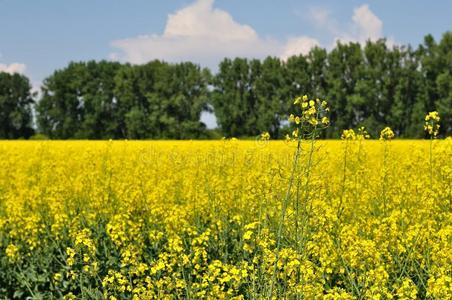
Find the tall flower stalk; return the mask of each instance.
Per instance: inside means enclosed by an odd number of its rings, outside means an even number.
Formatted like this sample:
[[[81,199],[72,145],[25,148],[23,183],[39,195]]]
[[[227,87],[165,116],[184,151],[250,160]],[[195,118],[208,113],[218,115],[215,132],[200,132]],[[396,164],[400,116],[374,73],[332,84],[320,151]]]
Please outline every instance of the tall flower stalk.
[[[439,112],[434,111],[433,112],[429,112],[425,117],[424,130],[426,131],[430,138],[429,156],[430,178],[430,187],[434,186],[433,185],[433,141],[437,136],[439,132],[440,124],[439,126],[440,117],[438,113]]]
[[[297,145],[293,160],[292,167],[287,189],[282,203],[277,231],[276,250],[272,279],[268,293],[268,299],[272,299],[273,290],[277,276],[277,264],[279,259],[283,236],[284,226],[287,215],[287,210],[292,199],[292,191],[295,179],[301,180],[297,173],[300,158],[302,151],[302,141],[307,139],[310,143],[310,149],[308,155],[307,165],[305,171],[306,174],[305,195],[308,196],[307,190],[309,183],[310,170],[312,166],[312,157],[314,150],[314,143],[320,131],[328,126],[329,120],[326,115],[329,110],[327,102],[319,99],[309,99],[307,95],[298,97],[294,100],[295,112],[289,116],[289,122],[294,125],[294,129],[291,134],[286,136],[286,139],[290,141],[296,141]],[[294,205],[294,209],[296,214],[295,225],[298,231],[299,210],[300,206],[299,191],[299,181]],[[298,233],[296,233],[297,242],[298,244]]]
[[[396,136],[390,127],[385,127],[380,133],[380,140],[384,142],[383,164],[383,178],[382,182],[383,204],[383,215],[386,216],[387,210],[387,201],[386,188],[388,173],[388,167],[389,145],[388,143]]]

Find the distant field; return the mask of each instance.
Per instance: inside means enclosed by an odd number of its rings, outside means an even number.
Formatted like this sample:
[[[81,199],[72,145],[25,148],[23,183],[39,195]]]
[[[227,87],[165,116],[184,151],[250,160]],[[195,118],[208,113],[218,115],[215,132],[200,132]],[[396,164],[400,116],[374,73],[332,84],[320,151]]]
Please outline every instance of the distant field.
[[[297,143],[280,141],[106,141],[0,141],[0,298],[67,299],[370,299],[452,299],[452,139],[427,141],[317,141],[313,147],[307,142],[303,144],[299,164],[292,166]]]

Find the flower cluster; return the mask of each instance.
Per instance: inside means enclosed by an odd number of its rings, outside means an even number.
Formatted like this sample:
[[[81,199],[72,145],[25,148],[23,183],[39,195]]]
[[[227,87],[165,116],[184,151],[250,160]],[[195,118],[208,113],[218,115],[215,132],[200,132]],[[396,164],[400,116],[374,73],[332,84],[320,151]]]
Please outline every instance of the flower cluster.
[[[353,129],[346,129],[342,131],[341,138],[343,140],[365,140],[370,138],[370,136],[364,127],[360,126],[362,127],[359,127],[356,133],[355,132]]]
[[[389,141],[387,140],[391,140],[396,136],[390,127],[385,127],[380,133],[380,140]]]
[[[356,135],[357,139],[360,140],[370,139],[370,135],[365,128],[365,127],[362,126],[358,128],[358,131]]]
[[[264,132],[262,132],[259,137],[261,139],[259,140],[266,141],[270,140],[270,133],[266,131]]]
[[[309,99],[307,95],[301,96],[303,97],[298,97],[294,100],[294,104],[299,113],[294,114],[290,114],[288,119],[289,123],[295,124],[295,129],[292,134],[292,138],[296,139],[301,137],[300,132],[305,131],[311,133],[314,127],[314,130],[319,129],[325,128],[329,124],[329,120],[326,115],[329,109],[327,102],[323,100],[323,101],[317,98],[315,99]],[[287,136],[289,140],[291,137]]]
[[[17,246],[13,244],[9,244],[6,248],[5,251],[6,257],[12,262],[16,261],[19,257],[19,250]]]
[[[440,126],[439,124],[440,118],[439,113],[436,111],[432,111],[434,112],[429,112],[425,117],[424,129],[430,136],[434,138],[438,135]]]
[[[343,130],[343,131],[341,135],[341,139],[344,140],[354,140],[356,139],[356,135],[353,129],[347,129]]]

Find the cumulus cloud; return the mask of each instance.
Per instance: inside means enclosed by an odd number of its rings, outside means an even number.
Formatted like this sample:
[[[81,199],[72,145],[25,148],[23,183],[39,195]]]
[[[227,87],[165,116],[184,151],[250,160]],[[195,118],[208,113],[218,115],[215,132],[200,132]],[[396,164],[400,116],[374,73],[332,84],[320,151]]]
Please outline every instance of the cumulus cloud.
[[[308,54],[311,49],[316,46],[320,45],[318,41],[315,39],[310,37],[304,36],[300,37],[292,38],[289,39],[284,47],[284,50],[281,56],[281,58],[285,60],[291,56],[300,54],[300,53],[304,55]]]
[[[383,21],[371,10],[367,4],[363,4],[353,10],[353,14],[351,20],[348,24],[340,24],[332,15],[330,11],[322,7],[312,7],[310,10],[310,18],[314,25],[323,30],[333,37],[333,42],[325,47],[329,48],[334,47],[337,41],[346,42],[358,42],[362,44],[369,40],[375,41],[384,37],[383,30]],[[394,38],[388,38],[386,43],[390,46],[394,44]]]
[[[194,4],[169,15],[166,27],[163,36],[170,38],[185,37],[202,38],[225,41],[240,41],[257,40],[258,37],[254,29],[247,25],[243,25],[236,22],[227,12],[213,8],[214,0],[198,0]]]
[[[352,41],[357,42],[364,43],[368,40],[375,41],[383,37],[383,23],[370,9],[368,5],[362,5],[354,9],[352,18],[352,22],[349,30],[340,33],[336,38],[336,40],[340,40],[346,42]]]
[[[287,43],[270,38],[261,38],[251,26],[237,22],[228,12],[213,7],[214,0],[198,0],[192,4],[168,16],[164,32],[160,35],[154,34],[112,41],[112,46],[122,51],[110,54],[110,58],[128,61],[134,63],[142,63],[154,59],[164,59],[170,61],[177,61],[190,60],[200,62],[209,66],[216,65],[221,58],[228,57],[253,57],[260,58],[269,55],[284,56],[288,53],[295,54],[298,50],[305,52],[310,46],[318,44],[313,38],[302,37],[290,39]]]
[[[354,13],[352,19],[355,25],[356,25],[358,38],[362,40],[365,39],[377,40],[383,36],[383,22],[370,10],[368,5],[362,5],[354,10]]]
[[[362,5],[354,9],[350,24],[340,24],[328,9],[316,7],[312,7],[308,13],[310,20],[319,28],[327,32],[331,37],[331,44],[322,46],[317,39],[306,35],[296,36],[283,40],[260,36],[250,25],[238,23],[228,12],[214,7],[214,0],[197,0],[191,4],[173,13],[168,15],[166,24],[163,33],[139,36],[116,40],[111,43],[112,47],[118,50],[109,54],[110,59],[135,63],[144,63],[153,59],[160,59],[172,62],[187,61],[194,61],[206,66],[215,68],[220,60],[225,57],[237,57],[262,58],[269,55],[285,59],[293,55],[306,54],[315,46],[320,46],[332,48],[338,39],[344,42],[356,41],[362,43],[369,39],[376,40],[383,37],[383,23],[370,9],[368,5]]]
[[[0,63],[0,72],[4,72],[12,74],[15,73],[24,74],[26,70],[26,65],[24,64],[19,63],[3,64]]]

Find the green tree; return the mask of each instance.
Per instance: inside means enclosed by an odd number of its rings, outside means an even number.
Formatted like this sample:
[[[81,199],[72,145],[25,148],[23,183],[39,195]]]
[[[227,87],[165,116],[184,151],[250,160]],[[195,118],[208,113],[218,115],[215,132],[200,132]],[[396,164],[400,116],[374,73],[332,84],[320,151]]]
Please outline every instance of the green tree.
[[[155,97],[154,87],[156,83],[158,70],[166,68],[166,64],[159,61],[155,61],[141,66],[135,66],[127,65],[119,71],[115,78],[115,93],[117,102],[116,121],[123,138],[138,139],[142,138],[159,137],[160,131],[157,122],[152,122],[155,118],[148,118],[152,110],[158,117],[158,112],[161,111],[157,100],[157,105],[153,105],[151,98]]]
[[[255,119],[256,121],[250,129],[255,129],[249,132],[250,135],[256,135],[267,130],[274,138],[280,136],[281,122],[287,118],[287,114],[285,110],[286,103],[291,101],[288,97],[288,91],[285,84],[284,68],[280,59],[273,57],[268,57],[261,63],[255,59],[251,63],[252,85],[251,85],[255,99],[254,107]]]
[[[313,97],[317,97],[323,99],[325,99],[327,95],[327,79],[326,77],[328,65],[328,59],[326,50],[318,47],[313,47],[315,48],[311,49],[307,56],[308,66],[308,70],[310,86],[308,93]]]
[[[403,46],[400,50],[400,61],[398,74],[398,78],[393,101],[391,105],[389,122],[394,130],[400,135],[404,137],[423,137],[423,124],[422,119],[425,115],[424,104],[426,101],[426,91],[421,72],[417,71],[420,69],[420,61],[418,53],[409,47],[405,48]]]
[[[452,103],[451,88],[452,48],[452,31],[445,32],[439,44],[437,43],[431,35],[427,35],[424,39],[424,43],[419,46],[417,52],[420,59],[420,66],[419,71],[422,75],[424,91],[422,101],[416,103],[418,112],[417,119],[421,118],[420,111],[424,114],[430,111],[438,110],[442,119],[441,122],[440,134],[445,135],[449,135],[452,128]]]
[[[353,95],[350,103],[346,103],[350,112],[355,106],[358,110],[353,113],[354,117],[354,122],[349,123],[348,127],[357,126],[365,126],[373,137],[377,136],[383,126],[390,125],[390,115],[399,73],[398,66],[400,62],[400,53],[396,50],[393,51],[388,48],[384,39],[374,42],[368,41],[363,49],[364,61],[363,68],[360,73],[360,77],[356,84]],[[344,124],[348,123],[347,120]]]
[[[67,139],[75,136],[80,127],[83,116],[83,104],[80,100],[81,94],[81,90],[83,83],[80,73],[84,72],[83,63],[71,63],[66,69],[55,71],[52,75],[44,80],[42,88],[42,96],[36,107],[38,127],[40,131],[51,138],[62,139]]]
[[[268,57],[262,61],[256,59],[250,60],[238,58],[233,60],[227,59],[223,60],[220,65],[220,70],[213,80],[214,90],[212,95],[213,105],[219,125],[225,136],[255,136],[264,131],[269,131],[272,136],[276,137],[280,135],[281,121],[286,118],[287,94],[285,69],[280,59],[273,57]]]
[[[83,86],[81,88],[81,97],[80,101],[83,101],[83,108],[84,112],[83,116],[82,127],[76,137],[92,139],[102,139],[119,138],[121,135],[116,122],[116,109],[117,103],[114,92],[115,85],[114,78],[117,73],[121,68],[121,64],[114,62],[101,61],[99,62],[91,61],[85,64],[86,72],[84,72]]]
[[[446,32],[438,44],[430,34],[426,36],[422,45],[414,50],[409,46],[388,47],[387,40],[369,41],[364,45],[357,43],[339,43],[330,52],[315,46],[307,55],[293,56],[284,61],[274,57],[268,57],[264,59],[226,58],[220,63],[218,72],[213,77],[209,71],[189,62],[172,64],[156,60],[143,65],[133,65],[108,62],[88,62],[72,63],[62,70],[58,70],[44,81],[42,97],[36,107],[38,124],[41,132],[53,138],[87,138],[91,139],[114,138],[164,138],[179,139],[207,137],[206,126],[200,120],[201,112],[213,108],[221,133],[226,136],[253,136],[268,130],[273,138],[281,137],[288,128],[283,128],[294,97],[305,94],[328,100],[331,106],[331,126],[323,133],[323,137],[338,137],[342,129],[364,125],[375,138],[383,126],[391,126],[399,137],[423,137],[422,118],[429,111],[438,110],[442,118],[441,135],[448,135],[452,128],[452,32]]]
[[[55,71],[51,76],[45,79],[42,89],[42,97],[36,106],[39,130],[51,138],[66,139],[71,138],[94,139],[116,138],[120,135],[115,119],[116,101],[114,93],[114,78],[120,67],[119,63],[103,61],[99,62],[92,61],[86,62],[71,63],[64,69]]]
[[[367,99],[355,93],[355,89],[359,83],[363,75],[364,66],[363,53],[359,43],[355,43],[343,44],[339,42],[333,50],[328,55],[328,67],[325,72],[327,83],[327,98],[331,107],[330,119],[331,125],[327,130],[327,137],[338,137],[343,130],[351,127],[355,127],[363,121]]]
[[[250,125],[255,123],[255,113],[253,109],[254,105],[255,99],[250,81],[250,67],[247,59],[239,58],[233,60],[225,58],[220,64],[219,71],[213,79],[212,103],[218,123],[224,135],[231,137],[243,136],[250,135],[251,130]],[[258,68],[258,63],[256,60],[254,69]]]
[[[442,126],[439,131],[444,135],[449,135],[452,131],[452,30],[444,34],[438,48],[439,53],[438,57],[440,61],[441,70],[436,78],[437,94],[438,98],[434,100],[436,108],[439,112],[442,119],[441,122]]]
[[[23,75],[0,72],[0,138],[5,139],[28,138],[32,135],[34,131],[32,127],[32,106],[34,102],[31,92],[31,86],[28,78]]]
[[[207,108],[209,72],[192,63],[170,64],[156,60],[142,66],[127,66],[116,75],[116,92],[118,104],[118,123],[125,137],[132,138],[161,138],[182,139],[203,137],[206,133],[205,126],[200,120],[201,112]]]
[[[310,71],[311,69],[307,57],[301,54],[294,56],[288,58],[284,66],[284,70],[283,74],[284,78],[284,91],[283,93],[287,99],[284,99],[284,110],[287,115],[292,108],[293,99],[298,96],[307,94],[312,95],[313,91],[311,87],[311,80]]]

